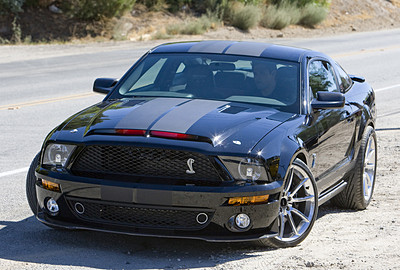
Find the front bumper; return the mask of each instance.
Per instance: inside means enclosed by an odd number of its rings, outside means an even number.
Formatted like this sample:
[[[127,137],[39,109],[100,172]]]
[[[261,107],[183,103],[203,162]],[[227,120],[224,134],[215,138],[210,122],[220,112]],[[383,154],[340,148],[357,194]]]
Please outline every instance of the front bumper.
[[[47,190],[37,181],[36,187],[38,203],[38,220],[50,226],[71,229],[80,229],[120,233],[133,235],[198,239],[215,242],[248,241],[277,236],[277,231],[275,222],[279,212],[279,195],[282,189],[282,181],[261,185],[231,186],[217,187],[154,185],[113,181],[98,179],[78,177],[68,174],[60,174],[41,169],[36,173],[37,179],[43,179],[60,184],[61,193]],[[270,194],[270,200],[264,204],[234,206],[226,204],[229,197],[265,195]],[[230,222],[236,215],[241,213],[247,214],[251,220],[250,226],[245,229],[240,229]],[[46,202],[50,198],[55,199],[60,209],[57,215],[53,215],[45,208]],[[196,220],[199,214],[207,214],[206,222]],[[84,206],[85,212],[81,211],[80,205]],[[76,204],[80,204],[77,211]]]

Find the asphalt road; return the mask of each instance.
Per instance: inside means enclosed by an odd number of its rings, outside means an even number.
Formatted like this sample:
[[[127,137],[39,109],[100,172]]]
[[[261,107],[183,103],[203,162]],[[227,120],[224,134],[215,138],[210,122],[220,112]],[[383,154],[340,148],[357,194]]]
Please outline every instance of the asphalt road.
[[[84,268],[115,269],[151,269],[196,268],[230,269],[243,268],[249,260],[256,260],[255,266],[263,269],[271,254],[268,250],[256,249],[247,244],[214,244],[198,241],[161,239],[125,236],[90,232],[73,232],[52,230],[37,222],[31,213],[25,198],[25,179],[27,168],[40,147],[47,133],[70,115],[100,100],[104,97],[91,92],[92,83],[96,77],[121,77],[137,58],[157,43],[151,42],[138,44],[125,42],[116,44],[9,46],[0,46],[0,227],[0,269],[80,269]],[[269,40],[264,41],[291,45],[323,51],[338,61],[348,73],[364,76],[376,91],[378,110],[377,133],[400,130],[400,67],[400,30],[396,30],[311,39]],[[374,265],[374,259],[371,254],[371,259],[364,266]],[[307,246],[312,240],[307,240],[300,246]],[[278,268],[285,269],[285,261]],[[294,252],[296,248],[285,251],[286,253]]]

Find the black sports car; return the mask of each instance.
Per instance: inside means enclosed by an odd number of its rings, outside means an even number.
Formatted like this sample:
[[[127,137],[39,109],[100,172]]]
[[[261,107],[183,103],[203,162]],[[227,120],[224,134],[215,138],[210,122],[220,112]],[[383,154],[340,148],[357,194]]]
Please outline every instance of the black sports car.
[[[258,240],[261,244],[279,247],[296,246],[309,234],[317,215],[318,206],[329,200],[339,206],[354,209],[365,209],[370,203],[374,188],[377,157],[377,142],[374,130],[376,116],[374,91],[363,78],[349,75],[330,57],[315,51],[263,43],[222,41],[204,41],[164,44],[152,49],[136,62],[120,80],[101,78],[94,82],[93,91],[107,94],[104,100],[70,117],[51,132],[45,140],[41,151],[32,162],[27,178],[27,196],[31,209],[40,221],[51,227],[115,232],[136,235],[200,239],[211,241],[243,241]]]

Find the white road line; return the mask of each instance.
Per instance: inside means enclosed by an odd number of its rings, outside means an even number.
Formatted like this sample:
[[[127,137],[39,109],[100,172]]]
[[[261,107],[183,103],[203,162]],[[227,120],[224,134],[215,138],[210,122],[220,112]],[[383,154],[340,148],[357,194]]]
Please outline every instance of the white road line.
[[[396,84],[398,85],[394,85],[378,89],[374,90],[376,92],[380,92],[386,90],[392,89],[395,88],[400,87],[400,84]]]
[[[23,168],[22,168],[10,171],[0,173],[0,178],[3,177],[12,175],[20,173],[27,172],[29,169],[29,167],[25,167]]]

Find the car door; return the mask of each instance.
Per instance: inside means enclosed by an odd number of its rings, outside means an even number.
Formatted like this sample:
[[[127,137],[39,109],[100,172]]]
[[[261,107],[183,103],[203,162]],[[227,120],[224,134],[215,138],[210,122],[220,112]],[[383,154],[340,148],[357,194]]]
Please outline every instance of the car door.
[[[350,149],[352,149],[353,138],[355,130],[355,122],[352,114],[353,110],[350,104],[347,101],[344,108],[315,110],[312,112],[318,132],[318,140],[317,147],[313,149],[313,153],[315,167],[313,171],[317,181],[319,190],[322,191],[332,185],[343,177],[346,165],[350,162]],[[310,95],[313,99],[317,97],[317,92],[321,91],[340,92],[333,67],[329,61],[320,59],[312,59],[308,66],[308,78]]]

